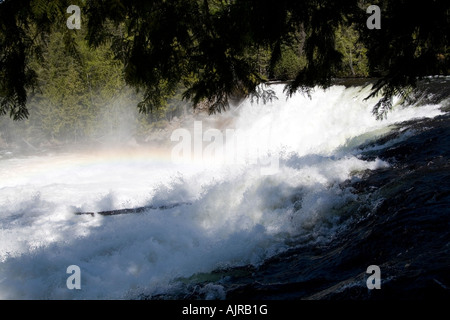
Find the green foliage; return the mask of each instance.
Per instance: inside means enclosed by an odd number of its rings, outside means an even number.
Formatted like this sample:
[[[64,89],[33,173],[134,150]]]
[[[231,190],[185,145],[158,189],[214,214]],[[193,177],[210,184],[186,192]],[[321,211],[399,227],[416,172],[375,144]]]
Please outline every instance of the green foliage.
[[[39,75],[39,92],[33,95],[30,104],[33,108],[33,112],[40,120],[40,128],[46,135],[50,139],[57,137],[75,140],[81,139],[90,134],[93,127],[98,109],[111,100],[114,90],[120,88],[120,67],[114,67],[113,60],[107,58],[107,51],[100,47],[93,52],[83,43],[81,34],[76,34],[74,41],[78,53],[75,57],[67,51],[64,45],[64,34],[56,31],[50,34],[47,48],[43,54],[43,60],[35,60],[31,63]]]
[[[64,33],[57,30],[52,32],[46,40],[47,43],[39,58],[33,57],[29,65],[36,73],[38,81],[36,85],[38,89],[29,97],[28,108],[30,115],[28,119],[19,126],[13,126],[11,122],[6,119],[0,119],[0,132],[4,143],[15,141],[25,141],[30,145],[36,145],[43,141],[60,141],[75,142],[88,139],[105,141],[112,138],[126,140],[132,136],[153,129],[151,123],[163,120],[169,121],[182,110],[181,106],[173,101],[155,111],[150,116],[138,115],[135,107],[139,100],[139,96],[130,88],[126,85],[123,75],[123,65],[113,57],[107,44],[100,45],[93,50],[84,40],[85,35],[82,30],[77,31],[72,34],[73,46],[78,54],[73,55],[64,44]]]
[[[285,48],[287,49],[283,50],[279,61],[276,64],[273,69],[273,74],[274,78],[281,80],[292,80],[305,66],[307,62],[303,59],[301,60],[299,56],[295,51],[290,48]]]
[[[336,48],[343,55],[342,64],[342,69],[336,74],[341,77],[350,76],[368,76],[369,72],[368,67],[367,55],[367,50],[363,44],[359,40],[359,35],[353,25],[347,26],[340,25],[336,32]]]
[[[6,0],[0,3],[0,115],[8,114],[17,121],[28,117],[29,111],[26,106],[28,94],[37,87],[38,77],[36,72],[31,66],[32,60],[41,58],[43,48],[46,44],[46,37],[51,31],[53,25],[65,31],[64,43],[68,49],[73,43],[69,33],[62,26],[65,21],[65,10],[69,4],[67,0],[53,1],[36,0],[32,1],[22,0]],[[77,0],[70,4],[79,4]]]

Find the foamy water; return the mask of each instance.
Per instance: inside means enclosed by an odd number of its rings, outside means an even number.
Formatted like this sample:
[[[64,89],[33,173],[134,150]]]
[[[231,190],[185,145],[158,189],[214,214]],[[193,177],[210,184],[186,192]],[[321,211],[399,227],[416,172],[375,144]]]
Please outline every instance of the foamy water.
[[[442,113],[437,105],[405,108],[398,106],[385,121],[377,121],[371,113],[375,100],[363,101],[369,89],[334,86],[327,90],[316,90],[310,99],[299,94],[286,101],[279,84],[274,87],[279,99],[265,105],[252,104],[246,100],[237,108],[204,123],[201,134],[214,127],[215,121],[221,125],[215,133],[221,132],[226,139],[226,129],[239,133],[249,143],[233,148],[234,155],[241,153],[256,161],[226,162],[228,148],[204,157],[174,161],[172,149],[177,143],[168,140],[166,150],[144,149],[65,153],[43,156],[0,160],[0,299],[117,299],[162,293],[170,289],[178,278],[229,266],[258,265],[271,256],[288,248],[290,239],[306,235],[310,242],[327,243],[339,228],[346,228],[339,221],[339,208],[356,197],[351,191],[339,185],[347,179],[358,179],[361,172],[390,166],[382,160],[364,161],[358,157],[360,144],[390,132],[394,123],[415,118],[434,117]],[[142,213],[111,216],[73,214],[82,211],[94,212],[150,205],[156,207]],[[66,286],[66,267],[77,264],[81,271],[81,290],[69,290]],[[278,162],[269,175],[262,172],[268,163],[257,160],[267,153]],[[212,297],[223,298],[216,288]],[[155,209],[170,204],[179,204],[174,207]],[[201,143],[203,151],[211,139]],[[233,119],[224,126],[224,118]],[[194,138],[193,128],[186,128]]]

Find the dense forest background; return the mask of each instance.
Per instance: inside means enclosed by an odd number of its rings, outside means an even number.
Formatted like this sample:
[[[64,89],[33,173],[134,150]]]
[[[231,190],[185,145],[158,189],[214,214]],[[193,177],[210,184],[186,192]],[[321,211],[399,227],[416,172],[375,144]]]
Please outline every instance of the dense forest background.
[[[50,2],[44,1],[0,0],[1,87],[0,147],[19,141],[33,149],[42,145],[86,141],[126,140],[132,137],[143,140],[175,119],[193,112],[220,111],[230,95],[257,94],[256,85],[269,81],[289,81],[291,92],[316,85],[327,87],[333,77],[383,77],[374,91],[384,93],[386,97],[377,108],[383,107],[392,95],[402,93],[399,89],[413,84],[417,76],[447,72],[450,60],[446,31],[449,27],[448,6],[444,1],[434,1],[423,8],[403,1],[375,1],[383,10],[382,30],[368,30],[364,22],[370,16],[364,11],[369,2],[348,0],[329,4],[313,1],[233,1],[211,0],[181,1],[71,1],[83,8],[80,30],[70,30],[64,25],[69,14],[64,11],[70,1]]]
[[[30,95],[28,105],[30,114],[26,119],[15,121],[8,117],[0,117],[0,146],[15,142],[36,149],[42,144],[55,144],[91,141],[110,142],[123,142],[133,137],[138,140],[143,140],[156,131],[167,126],[172,120],[194,112],[191,103],[182,99],[181,90],[165,102],[163,106],[149,112],[139,112],[137,106],[142,99],[142,93],[138,92],[126,84],[123,75],[123,64],[113,56],[107,44],[91,49],[84,40],[86,35],[81,28],[76,34],[75,41],[78,55],[74,56],[68,52],[63,37],[63,31],[56,31],[50,34],[48,44],[40,57],[34,56],[31,64],[37,72],[39,82],[38,89]],[[302,36],[293,34],[290,43],[281,46],[281,58],[274,65],[270,66],[270,50],[258,49],[253,53],[258,62],[261,73],[272,81],[286,81],[292,79],[307,64],[302,47]],[[336,30],[336,48],[342,55],[342,67],[336,74],[340,77],[363,77],[368,75],[368,66],[365,47],[358,39],[358,32],[351,26],[343,26]]]
[[[31,63],[39,79],[38,87],[30,94],[28,104],[29,116],[17,122],[8,116],[0,117],[0,147],[15,143],[26,148],[38,148],[43,145],[47,146],[83,142],[124,142],[133,137],[144,139],[153,132],[163,127],[175,117],[189,112],[186,102],[176,95],[162,107],[149,113],[140,113],[136,107],[143,96],[126,84],[123,75],[123,65],[114,58],[106,45],[91,49],[85,41],[83,32],[77,32],[75,40],[77,51],[76,57],[68,52],[63,39],[64,33],[56,31],[49,36],[48,45],[42,53],[42,57],[33,57]]]

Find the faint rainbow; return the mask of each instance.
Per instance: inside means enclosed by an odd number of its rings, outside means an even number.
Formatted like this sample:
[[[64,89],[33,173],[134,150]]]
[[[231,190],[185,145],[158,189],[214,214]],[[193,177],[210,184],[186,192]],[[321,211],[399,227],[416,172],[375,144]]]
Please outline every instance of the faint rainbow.
[[[148,150],[144,149],[115,149],[60,153],[51,155],[35,156],[24,158],[18,158],[8,159],[0,162],[0,187],[14,184],[14,182],[23,182],[43,176],[49,173],[63,172],[69,170],[82,170],[90,168],[115,165],[152,164],[169,164],[173,163],[171,156],[170,150],[153,148]]]

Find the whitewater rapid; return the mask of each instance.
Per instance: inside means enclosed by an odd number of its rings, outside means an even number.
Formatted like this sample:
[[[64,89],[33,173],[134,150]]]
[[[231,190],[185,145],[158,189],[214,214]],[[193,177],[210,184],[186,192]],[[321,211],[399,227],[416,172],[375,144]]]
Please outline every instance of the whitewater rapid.
[[[0,159],[0,299],[131,299],[143,294],[149,296],[163,293],[173,289],[181,279],[220,268],[260,264],[266,259],[289,248],[292,239],[321,244],[332,240],[335,233],[352,221],[351,217],[342,223],[339,209],[358,197],[350,189],[343,186],[344,181],[360,179],[364,171],[389,167],[390,163],[377,159],[369,161],[359,158],[362,148],[377,148],[366,144],[394,130],[396,123],[417,118],[435,117],[441,114],[440,105],[409,106],[397,104],[386,120],[377,121],[371,112],[376,99],[364,100],[371,88],[334,86],[326,90],[316,89],[310,98],[299,93],[286,101],[282,85],[272,85],[279,99],[266,104],[244,101],[224,114],[196,119],[202,123],[202,136],[207,131],[226,137],[226,130],[237,132],[248,141],[243,150],[236,147],[233,152],[244,152],[247,157],[257,161],[226,162],[211,153],[209,158],[175,160],[172,151],[179,141],[168,141],[165,150],[141,148],[58,153],[34,156]],[[75,212],[95,212],[153,205],[142,213],[109,216],[95,215],[74,215]],[[66,268],[75,264],[81,269],[81,290],[68,290]],[[270,173],[262,174],[261,169],[268,163],[257,159],[268,153],[276,162]],[[208,298],[225,298],[220,285],[211,285]],[[195,123],[182,129],[195,136]],[[411,132],[402,132],[399,139],[406,138]],[[225,158],[228,148],[217,154]],[[204,139],[201,146],[203,150],[208,146]]]

